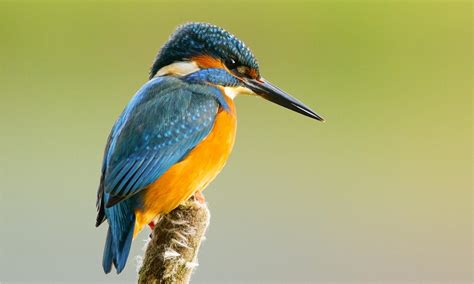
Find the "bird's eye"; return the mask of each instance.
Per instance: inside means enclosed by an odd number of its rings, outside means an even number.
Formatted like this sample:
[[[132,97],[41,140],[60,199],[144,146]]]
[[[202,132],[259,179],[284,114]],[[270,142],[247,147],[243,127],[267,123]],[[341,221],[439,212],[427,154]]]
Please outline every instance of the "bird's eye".
[[[231,70],[235,69],[236,68],[238,64],[237,65],[237,60],[233,58],[229,58],[226,62],[225,64],[228,69]]]
[[[239,77],[242,77],[251,78],[250,72],[250,68],[238,62],[235,58],[231,57],[230,58],[226,60],[225,64],[226,68],[232,72],[235,75]]]

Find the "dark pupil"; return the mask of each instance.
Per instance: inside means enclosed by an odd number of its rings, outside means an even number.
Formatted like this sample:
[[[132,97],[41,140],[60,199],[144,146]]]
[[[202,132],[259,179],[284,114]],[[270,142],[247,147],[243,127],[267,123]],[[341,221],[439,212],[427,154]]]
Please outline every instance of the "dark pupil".
[[[237,68],[238,66],[237,61],[235,59],[231,58],[229,59],[228,59],[226,63],[226,67],[231,70]]]

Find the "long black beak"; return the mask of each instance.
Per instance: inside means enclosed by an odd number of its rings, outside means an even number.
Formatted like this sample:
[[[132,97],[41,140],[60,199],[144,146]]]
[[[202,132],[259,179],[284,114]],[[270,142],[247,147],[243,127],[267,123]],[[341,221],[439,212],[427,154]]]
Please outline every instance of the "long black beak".
[[[324,121],[324,119],[308,107],[303,104],[302,102],[291,96],[282,90],[261,78],[259,79],[244,79],[244,84],[256,94],[262,97],[267,100],[289,109],[319,121]]]

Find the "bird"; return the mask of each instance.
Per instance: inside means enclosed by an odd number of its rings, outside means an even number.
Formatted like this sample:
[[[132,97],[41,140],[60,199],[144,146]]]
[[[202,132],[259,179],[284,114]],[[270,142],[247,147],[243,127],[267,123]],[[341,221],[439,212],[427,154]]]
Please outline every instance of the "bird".
[[[153,226],[158,217],[171,211],[192,196],[203,202],[202,191],[222,170],[232,150],[236,134],[237,120],[234,99],[237,95],[257,96],[313,119],[323,121],[322,117],[301,102],[272,84],[261,76],[257,60],[249,48],[239,39],[219,26],[207,23],[191,22],[178,27],[159,51],[153,62],[149,75],[149,80],[137,91],[114,124],[108,137],[104,153],[99,187],[97,193],[97,209],[96,228],[107,220],[108,228],[103,255],[102,266],[105,273],[111,272],[113,265],[119,274],[125,267],[133,239],[147,225]]]

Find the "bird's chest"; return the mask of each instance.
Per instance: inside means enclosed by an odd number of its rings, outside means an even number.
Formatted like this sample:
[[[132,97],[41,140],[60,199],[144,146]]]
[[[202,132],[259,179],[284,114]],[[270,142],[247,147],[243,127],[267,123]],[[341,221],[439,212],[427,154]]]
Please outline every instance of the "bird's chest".
[[[232,150],[234,144],[237,124],[235,110],[232,101],[229,101],[230,105],[230,111],[220,110],[216,117],[213,128],[207,137],[188,154],[185,159],[174,165],[155,182],[148,187],[145,194],[143,207],[153,219],[158,214],[166,213],[172,210],[197,191],[203,190],[209,182],[213,180],[221,170],[225,164]]]
[[[203,190],[217,175],[223,168],[232,150],[234,144],[236,132],[236,120],[235,113],[222,110],[217,115],[213,129],[207,137],[197,146],[191,151],[187,158],[180,162],[181,166],[186,173],[183,178],[190,186],[192,193]]]

